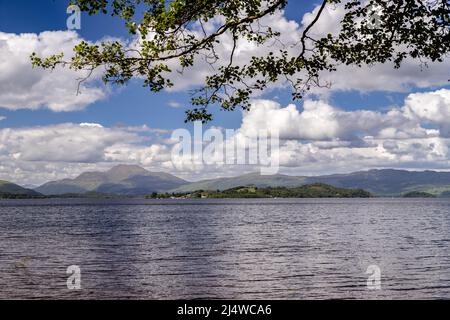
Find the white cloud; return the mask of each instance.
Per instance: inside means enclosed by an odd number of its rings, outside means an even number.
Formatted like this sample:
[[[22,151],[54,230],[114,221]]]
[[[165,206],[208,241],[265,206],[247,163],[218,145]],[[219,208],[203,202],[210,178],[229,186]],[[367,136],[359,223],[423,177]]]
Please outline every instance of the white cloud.
[[[253,135],[261,129],[265,128],[278,131],[282,139],[289,140],[338,141],[357,141],[367,136],[380,136],[384,134],[384,138],[396,138],[425,137],[431,133],[421,127],[419,122],[409,118],[403,110],[395,108],[386,113],[366,110],[346,111],[338,109],[322,101],[305,100],[302,113],[292,104],[284,108],[277,102],[265,100],[255,100],[249,112],[245,113],[241,129],[244,134],[249,136]]]
[[[400,69],[395,69],[393,63],[377,64],[373,66],[362,66],[362,67],[342,65],[338,66],[336,72],[321,72],[321,81],[331,83],[331,89],[313,88],[312,92],[327,95],[334,91],[345,91],[354,90],[362,92],[378,91],[405,92],[415,88],[428,88],[436,86],[443,86],[448,84],[448,71],[450,67],[450,60],[446,59],[441,63],[438,62],[434,63],[430,61],[407,58],[404,61]],[[340,23],[344,15],[345,11],[342,5],[327,6],[320,18],[311,31],[311,36],[317,39],[324,37],[330,33],[336,35],[341,28]],[[319,7],[317,6],[312,12],[304,15],[302,22],[303,27],[309,24],[315,16]]]
[[[73,54],[73,47],[82,40],[75,31],[48,31],[38,34],[29,33],[25,34],[0,33],[0,108],[14,110],[26,108],[31,109],[47,108],[53,111],[71,111],[84,109],[88,105],[104,98],[106,94],[104,87],[95,85],[99,78],[98,72],[80,86],[80,94],[76,95],[79,79],[86,76],[87,72],[76,72],[67,68],[58,67],[52,71],[32,68],[30,60],[31,53],[35,52],[41,56],[47,56],[64,52],[67,58]]]
[[[432,92],[418,93],[410,94],[405,102],[405,111],[409,117],[438,125],[442,134],[449,137],[450,131],[450,90],[442,89]]]
[[[0,116],[0,121],[2,121],[6,119],[6,117],[4,116]]]
[[[95,123],[81,123],[80,126],[83,127],[98,128],[103,128],[103,126],[99,124]]]
[[[338,91],[348,91],[355,90],[363,93],[377,91],[400,92],[407,92],[416,88],[428,88],[440,86],[444,86],[448,84],[448,74],[447,70],[450,69],[450,62],[448,59],[441,63],[429,63],[427,67],[422,67],[420,61],[408,58],[403,63],[400,69],[395,69],[392,63],[379,64],[372,66],[365,66],[361,67],[351,66],[339,66],[335,72],[329,73],[322,72],[321,81],[330,83],[330,89],[326,88],[313,88],[312,92],[325,95]]]
[[[12,159],[23,161],[66,162],[100,162],[105,160],[105,149],[113,144],[123,142],[133,143],[138,137],[134,134],[120,129],[116,130],[104,128],[100,126],[91,126],[72,124],[60,124],[47,126],[15,129],[8,128],[0,130],[0,155],[7,155]]]
[[[182,103],[175,101],[170,101],[166,104],[170,107],[173,108],[181,108],[183,106]]]

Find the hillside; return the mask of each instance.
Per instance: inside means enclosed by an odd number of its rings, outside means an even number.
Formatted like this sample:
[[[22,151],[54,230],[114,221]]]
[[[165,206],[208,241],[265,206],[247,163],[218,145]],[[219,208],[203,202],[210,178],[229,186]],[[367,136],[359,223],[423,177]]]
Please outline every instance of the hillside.
[[[34,197],[38,197],[42,195],[33,190],[24,188],[20,186],[7,181],[0,180],[0,198],[13,198]]]
[[[413,192],[409,192],[403,195],[404,198],[434,198],[437,197],[432,194],[425,192],[415,191],[411,191]]]
[[[423,171],[419,172],[402,170],[385,169],[381,170],[374,170],[358,172],[347,174],[340,174],[307,178],[307,183],[324,183],[332,185],[336,187],[349,188],[358,188],[366,190],[378,195],[396,196],[400,196],[405,193],[416,191],[428,192],[437,195],[447,190],[450,190],[450,172]],[[441,192],[431,192],[432,188],[438,188]]]

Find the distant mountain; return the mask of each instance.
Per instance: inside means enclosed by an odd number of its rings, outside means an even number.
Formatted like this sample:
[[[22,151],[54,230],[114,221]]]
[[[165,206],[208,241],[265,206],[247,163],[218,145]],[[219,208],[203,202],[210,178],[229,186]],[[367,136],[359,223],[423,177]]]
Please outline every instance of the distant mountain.
[[[347,174],[340,174],[307,178],[307,183],[323,183],[335,186],[335,187],[363,189],[378,195],[386,195],[390,196],[399,195],[414,191],[428,192],[435,195],[439,195],[443,192],[450,190],[450,172],[423,171],[419,172],[402,170],[384,169],[379,170],[374,170],[358,172]]]
[[[221,190],[221,191],[241,186],[255,186],[260,188],[271,187],[297,187],[306,184],[306,178],[279,174],[275,175],[261,175],[258,173],[253,173],[229,178],[222,178],[206,180],[190,183],[179,187],[170,191],[182,193],[202,190],[207,190],[212,191]]]
[[[190,192],[199,190],[220,191],[241,186],[248,186],[252,185],[260,188],[284,186],[285,187],[295,187],[307,184],[321,183],[340,188],[355,189],[364,189],[376,195],[385,196],[399,196],[409,192],[416,191],[427,192],[438,196],[450,192],[450,172],[439,172],[431,171],[415,172],[403,170],[382,169],[380,170],[374,170],[357,172],[346,174],[340,174],[310,177],[289,176],[280,174],[272,176],[263,176],[256,173],[230,178],[223,178],[201,181],[183,185],[171,191],[178,192]]]
[[[0,198],[4,198],[25,197],[37,197],[42,195],[33,190],[24,188],[20,186],[7,181],[0,180]]]
[[[158,172],[150,172],[139,166],[127,165],[119,165],[105,172],[90,172],[84,173],[74,179],[66,179],[47,183],[34,190],[46,195],[80,194],[88,192],[98,192],[108,194],[130,195],[132,196],[145,195],[154,192],[161,192],[178,187],[187,183],[187,181],[166,173]]]

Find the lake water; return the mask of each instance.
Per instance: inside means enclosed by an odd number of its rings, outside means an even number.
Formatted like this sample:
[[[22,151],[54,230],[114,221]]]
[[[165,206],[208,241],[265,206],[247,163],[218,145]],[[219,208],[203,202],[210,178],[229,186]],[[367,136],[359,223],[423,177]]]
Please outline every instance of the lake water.
[[[0,201],[0,298],[111,299],[198,299],[211,298],[242,299],[305,299],[356,298],[379,299],[450,298],[450,200],[430,199],[327,199],[191,200],[54,200],[16,200]],[[66,268],[75,264],[81,268],[81,290],[68,290]],[[368,290],[366,269],[374,264],[381,270],[381,290]]]

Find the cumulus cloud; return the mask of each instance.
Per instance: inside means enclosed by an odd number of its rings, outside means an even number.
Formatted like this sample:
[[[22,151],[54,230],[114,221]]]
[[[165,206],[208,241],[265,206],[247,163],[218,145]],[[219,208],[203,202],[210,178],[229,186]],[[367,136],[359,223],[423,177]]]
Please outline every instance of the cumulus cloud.
[[[438,125],[442,135],[449,136],[450,132],[450,90],[442,89],[432,92],[418,93],[410,94],[407,98],[405,104],[405,111],[408,116],[419,120]]]
[[[0,154],[8,153],[14,159],[28,161],[67,162],[99,162],[104,160],[104,149],[112,144],[127,141],[135,142],[137,138],[135,135],[124,130],[115,130],[104,128],[100,125],[86,124],[79,125],[75,124],[60,124],[40,127],[10,129],[9,128],[0,130]]]
[[[393,64],[389,62],[385,64],[379,64],[372,66],[364,66],[360,67],[352,66],[338,66],[337,71],[330,73],[321,73],[321,80],[330,84],[330,89],[326,88],[313,88],[312,93],[320,94],[325,96],[337,91],[351,91],[353,90],[365,93],[376,91],[401,92],[408,92],[417,88],[423,89],[440,86],[444,86],[448,84],[448,71],[450,67],[450,62],[447,58],[443,63],[429,63],[425,68],[420,61],[408,57],[403,63],[400,69],[395,69]]]
[[[420,127],[419,121],[408,118],[403,109],[392,109],[387,113],[365,110],[347,111],[341,110],[321,101],[305,100],[302,112],[293,104],[283,107],[277,102],[266,100],[255,100],[250,111],[245,114],[241,129],[246,135],[254,135],[262,128],[280,132],[280,139],[291,140],[298,140],[331,141],[335,140],[344,141],[358,140],[367,136],[372,136],[388,138],[396,138],[425,137],[432,133]]]
[[[170,107],[173,108],[181,108],[183,106],[180,102],[174,101],[170,101],[166,104]]]
[[[407,92],[412,89],[419,88],[428,88],[438,86],[443,86],[448,84],[448,71],[450,67],[450,59],[445,59],[443,63],[407,58],[404,61],[400,69],[395,69],[393,63],[377,64],[373,66],[362,66],[362,67],[343,65],[338,66],[336,72],[321,72],[321,81],[331,84],[331,89],[313,88],[312,92],[327,95],[334,91],[345,91],[354,90],[362,92],[378,91],[401,92]],[[340,24],[345,12],[343,5],[344,4],[325,7],[326,8],[318,21],[311,30],[311,36],[315,38],[325,37],[329,33],[336,35],[340,29]],[[304,15],[302,23],[303,28],[310,23],[317,13],[319,7],[317,6],[313,11]]]
[[[32,68],[30,60],[31,53],[35,52],[42,57],[63,52],[67,58],[73,54],[72,48],[82,40],[75,31],[47,31],[39,34],[30,33],[24,34],[17,34],[0,32],[0,108],[14,110],[27,108],[32,109],[47,108],[53,111],[71,111],[80,110],[93,103],[104,98],[106,94],[105,88],[95,84],[99,79],[99,75],[95,74],[80,86],[80,94],[77,94],[79,79],[86,76],[87,72],[77,72],[66,68],[58,67],[52,71]]]
[[[0,116],[0,121],[2,121],[6,119],[6,117],[4,116]]]

